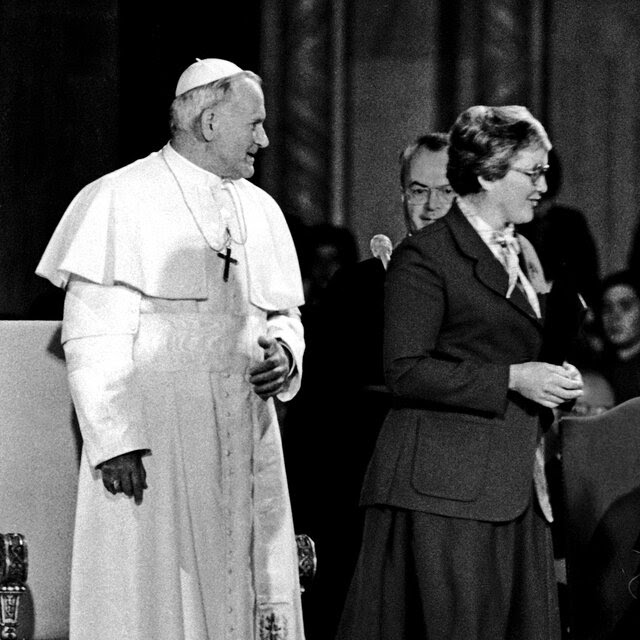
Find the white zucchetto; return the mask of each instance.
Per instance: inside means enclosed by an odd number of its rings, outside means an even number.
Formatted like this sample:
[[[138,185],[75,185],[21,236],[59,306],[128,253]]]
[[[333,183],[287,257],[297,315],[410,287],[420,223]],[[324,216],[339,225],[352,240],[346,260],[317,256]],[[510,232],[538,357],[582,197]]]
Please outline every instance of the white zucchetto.
[[[242,72],[243,70],[233,63],[222,59],[212,58],[198,59],[185,70],[180,77],[177,84],[175,93],[176,97],[192,89]]]

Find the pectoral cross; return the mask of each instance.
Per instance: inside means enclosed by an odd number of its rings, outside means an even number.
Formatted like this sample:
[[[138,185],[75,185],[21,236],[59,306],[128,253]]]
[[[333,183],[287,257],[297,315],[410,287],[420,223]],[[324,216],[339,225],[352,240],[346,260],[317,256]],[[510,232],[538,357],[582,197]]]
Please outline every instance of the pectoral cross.
[[[217,256],[225,261],[224,269],[223,274],[223,280],[227,283],[229,276],[230,264],[238,265],[238,261],[231,257],[231,246],[226,246],[226,253],[217,252]]]

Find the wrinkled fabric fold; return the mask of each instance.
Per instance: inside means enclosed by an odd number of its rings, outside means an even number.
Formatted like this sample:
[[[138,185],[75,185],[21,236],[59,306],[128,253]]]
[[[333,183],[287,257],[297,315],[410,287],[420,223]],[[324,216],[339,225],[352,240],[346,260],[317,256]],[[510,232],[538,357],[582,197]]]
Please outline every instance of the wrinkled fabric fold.
[[[224,241],[224,225],[220,217],[221,203],[216,201],[215,193],[222,185],[220,178],[197,167],[181,156],[168,143],[163,149],[99,179],[82,189],[65,212],[35,272],[63,289],[72,273],[105,286],[122,282],[149,296],[171,299],[204,299],[208,296],[205,263],[207,251],[211,248],[219,249]],[[249,299],[254,306],[270,311],[299,306],[304,300],[294,245],[281,209],[268,194],[246,180],[224,181],[237,209],[238,228],[242,227],[242,219],[251,231],[244,239],[236,233],[236,250],[241,246],[246,254]]]
[[[110,640],[115,637],[168,640],[258,640],[286,629],[288,640],[304,640],[295,540],[278,425],[273,401],[262,401],[247,382],[248,368],[264,356],[256,339],[263,334],[282,336],[301,368],[303,342],[297,310],[268,313],[247,303],[245,268],[235,272],[228,284],[215,276],[216,256],[208,253],[209,295],[206,300],[171,300],[144,296],[125,287],[106,287],[83,281],[72,282],[66,345],[79,386],[88,385],[99,373],[111,387],[123,389],[101,422],[102,407],[110,399],[89,393],[78,397],[79,417],[86,442],[96,442],[95,460],[144,445],[151,453],[143,458],[149,487],[139,507],[122,495],[112,496],[106,492],[85,447],[80,474],[72,576],[71,639],[76,640]],[[105,444],[96,434],[108,433],[114,416],[121,420],[125,433],[137,433],[140,440],[125,441],[115,433]],[[291,377],[289,394],[299,387],[299,374]],[[74,314],[89,307],[90,311],[74,322]]]

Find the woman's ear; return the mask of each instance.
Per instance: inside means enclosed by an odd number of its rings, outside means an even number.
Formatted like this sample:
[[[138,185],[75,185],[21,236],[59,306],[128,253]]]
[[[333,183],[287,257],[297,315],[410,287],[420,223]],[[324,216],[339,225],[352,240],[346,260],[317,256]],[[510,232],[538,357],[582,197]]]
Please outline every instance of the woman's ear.
[[[205,108],[200,115],[200,127],[203,138],[208,142],[212,140],[214,136],[217,123],[213,108]]]
[[[496,181],[487,180],[486,178],[479,176],[477,176],[477,178],[478,182],[484,191],[490,191],[494,188],[495,182]]]

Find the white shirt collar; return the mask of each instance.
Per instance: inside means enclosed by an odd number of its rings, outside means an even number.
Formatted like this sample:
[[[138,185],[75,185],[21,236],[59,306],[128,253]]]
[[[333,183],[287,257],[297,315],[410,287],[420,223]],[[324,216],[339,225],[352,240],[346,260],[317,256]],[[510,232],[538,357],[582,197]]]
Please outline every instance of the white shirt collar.
[[[224,180],[217,175],[197,165],[189,160],[174,149],[169,141],[162,150],[162,152],[171,164],[173,168],[179,171],[179,177],[181,181],[187,181],[193,185],[201,185],[206,186],[215,190],[223,184]]]

